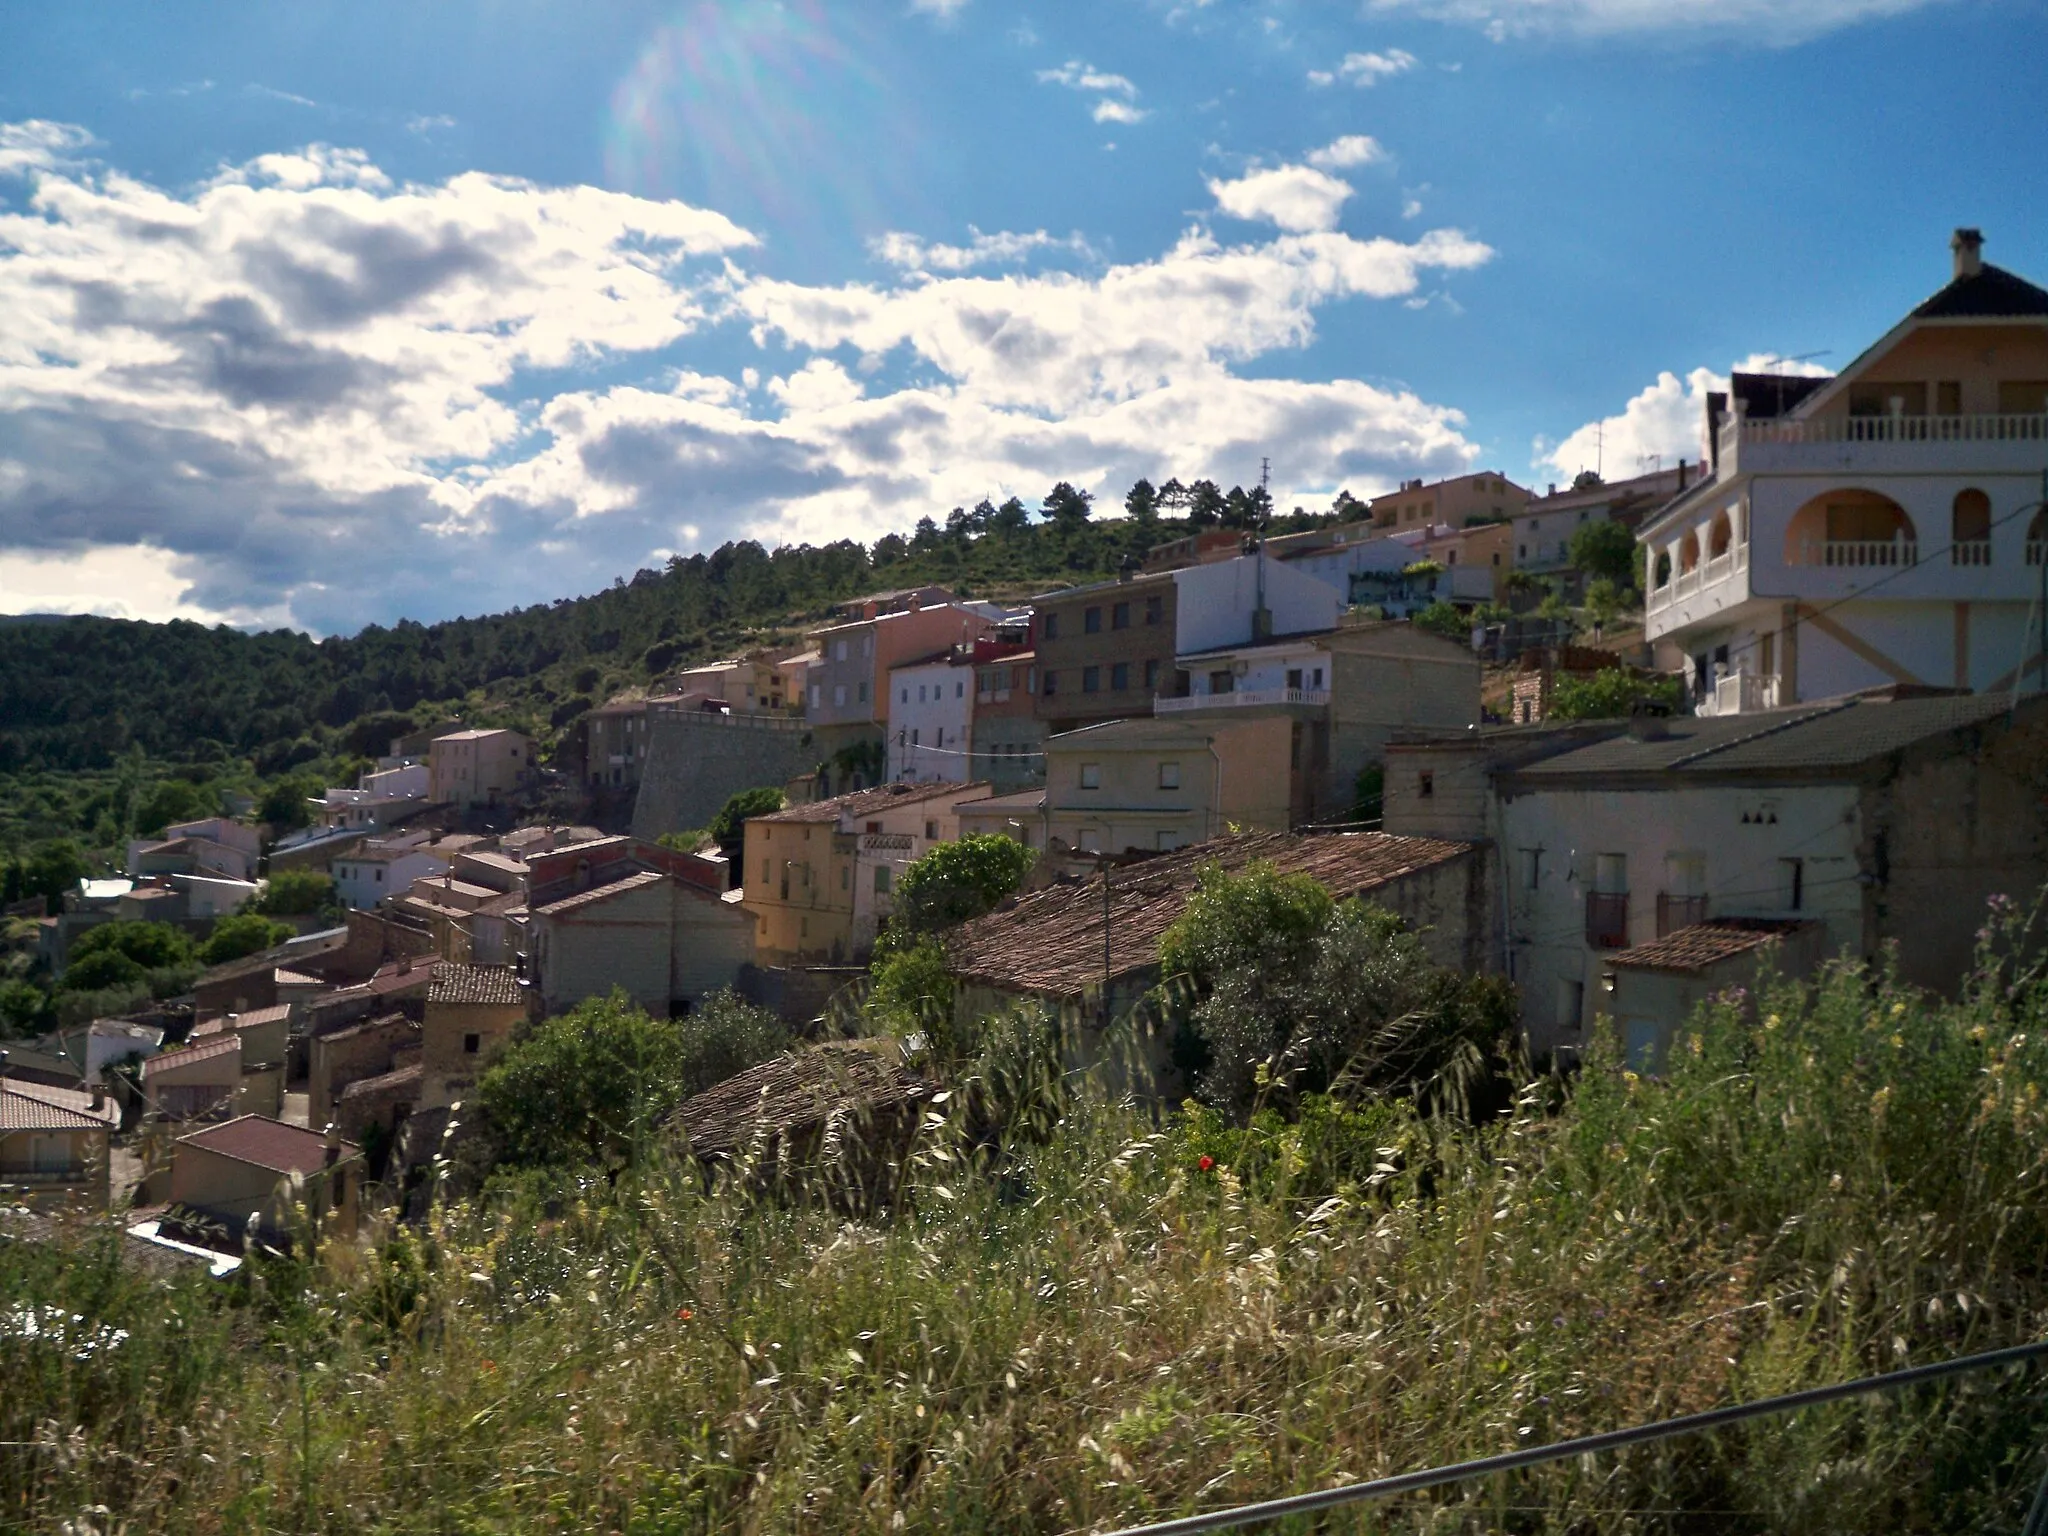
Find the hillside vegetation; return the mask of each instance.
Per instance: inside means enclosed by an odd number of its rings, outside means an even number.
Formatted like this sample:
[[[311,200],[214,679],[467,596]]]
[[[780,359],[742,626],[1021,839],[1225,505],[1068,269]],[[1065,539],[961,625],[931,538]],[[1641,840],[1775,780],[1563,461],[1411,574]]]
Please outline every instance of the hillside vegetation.
[[[376,1243],[261,1265],[246,1295],[137,1280],[94,1241],[74,1255],[0,1244],[0,1285],[18,1321],[0,1329],[0,1524],[164,1531],[1077,1532],[1409,1470],[2040,1337],[2047,1324],[2048,989],[1991,956],[1960,1003],[1941,1004],[1857,969],[1705,1011],[1660,1080],[1625,1071],[1605,1034],[1574,1082],[1537,1079],[1478,1121],[1395,1094],[1309,1095],[1280,1113],[1194,1107],[1156,1117],[1058,1068],[1042,1020],[988,1021],[982,1044],[886,1178],[861,1157],[858,1126],[839,1126],[820,1165],[769,1179],[744,1162],[707,1182],[677,1147],[521,1175]],[[2015,1530],[2040,1473],[2048,1418],[2038,1379],[2012,1375],[1940,1385],[1450,1489],[1316,1524],[1318,1530],[1542,1533]],[[27,1337],[22,1308],[59,1322]]]

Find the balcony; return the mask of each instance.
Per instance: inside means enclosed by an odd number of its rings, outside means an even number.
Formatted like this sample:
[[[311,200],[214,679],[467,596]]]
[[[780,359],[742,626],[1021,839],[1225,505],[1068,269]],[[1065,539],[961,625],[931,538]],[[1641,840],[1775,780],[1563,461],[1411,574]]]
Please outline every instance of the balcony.
[[[1798,558],[1790,563],[1814,567],[1847,568],[1909,567],[1918,564],[1918,540],[1899,536],[1890,539],[1874,540],[1853,540],[1843,539],[1805,540],[1796,546]],[[1988,547],[1984,564],[1989,564]]]
[[[1992,414],[1984,415],[1897,415],[1751,419],[1733,416],[1721,423],[1719,475],[1747,472],[1825,468],[1835,472],[1931,470],[1957,464],[1966,455],[1968,467],[1988,473],[2039,468],[2040,445],[2048,440],[2048,414]]]
[[[1678,896],[1661,892],[1657,897],[1656,918],[1656,934],[1660,939],[1679,929],[1706,921],[1708,899],[1704,896]]]
[[[1958,540],[1951,545],[1950,552],[1951,563],[1956,566],[1989,567],[1992,562],[1992,545],[1988,539],[1975,540]]]
[[[1628,892],[1589,892],[1586,898],[1585,931],[1587,944],[1596,949],[1620,949],[1628,947]]]
[[[1278,688],[1238,690],[1222,693],[1202,693],[1176,697],[1162,696],[1154,700],[1155,713],[1164,714],[1206,709],[1283,705],[1327,706],[1330,696],[1328,689]]]
[[[1757,674],[1738,670],[1718,676],[1708,693],[1696,702],[1694,714],[1705,717],[1756,713],[1779,708],[1780,680],[1776,674]]]
[[[1674,603],[1712,591],[1731,578],[1747,571],[1749,566],[1748,544],[1738,543],[1686,570],[1674,573],[1663,586],[1654,588],[1648,595],[1647,606],[1650,612],[1658,612]],[[1732,599],[1739,600],[1743,594],[1731,592]]]

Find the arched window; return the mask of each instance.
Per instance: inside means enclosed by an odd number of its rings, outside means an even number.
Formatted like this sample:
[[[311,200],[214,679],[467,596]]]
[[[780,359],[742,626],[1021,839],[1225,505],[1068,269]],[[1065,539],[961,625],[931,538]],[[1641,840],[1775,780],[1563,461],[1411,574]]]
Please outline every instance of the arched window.
[[[1957,493],[1952,504],[1951,559],[1954,564],[1988,566],[1991,562],[1991,504],[1988,496],[1979,489],[1969,488]]]
[[[2026,564],[2037,567],[2048,560],[2048,508],[2044,508],[2031,520],[2026,539]]]
[[[1716,514],[1709,525],[1708,536],[1708,557],[1714,558],[1728,553],[1732,543],[1732,526],[1726,511]]]
[[[1671,577],[1671,558],[1668,552],[1659,550],[1655,559],[1653,582],[1657,588],[1663,588],[1669,584]]]
[[[1911,565],[1917,561],[1917,532],[1911,519],[1898,503],[1879,493],[1860,489],[1843,489],[1823,493],[1806,502],[1793,516],[1787,526],[1784,557],[1788,565],[1818,565],[1842,567]]]
[[[1697,531],[1688,531],[1680,543],[1679,555],[1680,573],[1687,573],[1696,569],[1700,562],[1700,547]]]

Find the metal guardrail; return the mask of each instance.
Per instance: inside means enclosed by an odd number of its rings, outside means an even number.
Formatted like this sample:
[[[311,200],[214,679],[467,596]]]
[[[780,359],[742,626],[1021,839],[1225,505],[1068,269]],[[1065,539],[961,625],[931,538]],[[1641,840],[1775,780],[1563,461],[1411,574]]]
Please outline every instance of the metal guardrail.
[[[1110,1536],[1191,1536],[1196,1533],[1239,1528],[1354,1503],[1375,1501],[1524,1468],[1697,1433],[1749,1420],[1856,1397],[1888,1392],[1951,1376],[2028,1362],[2048,1355],[2047,1340],[1831,1385],[1461,1463],[1140,1526],[1121,1528]],[[2029,1514],[2022,1536],[2048,1536],[2048,1478],[2044,1478]]]

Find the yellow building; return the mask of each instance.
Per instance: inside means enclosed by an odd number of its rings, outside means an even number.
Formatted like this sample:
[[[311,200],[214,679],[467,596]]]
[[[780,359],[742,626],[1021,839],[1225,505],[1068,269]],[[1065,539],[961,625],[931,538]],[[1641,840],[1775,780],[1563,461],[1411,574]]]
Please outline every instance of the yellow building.
[[[889,784],[747,820],[742,905],[757,921],[755,948],[761,964],[853,961],[866,952],[891,909],[894,886],[904,870],[931,847],[960,837],[959,805],[989,796],[989,783]]]
[[[331,1132],[324,1135],[262,1116],[246,1115],[178,1137],[172,1153],[169,1200],[233,1241],[247,1231],[252,1220],[265,1240],[288,1239],[300,1216],[347,1239],[356,1233],[364,1165],[359,1149]]]
[[[0,1202],[44,1206],[71,1205],[104,1211],[109,1195],[109,1131],[119,1123],[120,1110],[101,1089],[70,1090],[0,1075]]]
[[[471,965],[449,961],[436,965],[428,991],[421,1042],[422,1065],[421,1107],[436,1107],[459,1101],[472,1090],[484,1066],[498,1053],[528,1013],[528,997],[512,966]]]
[[[1399,531],[1445,524],[1462,528],[1468,519],[1499,520],[1518,515],[1533,493],[1494,471],[1482,471],[1428,484],[1419,479],[1403,483],[1399,490],[1374,498],[1370,504],[1374,525],[1383,529]]]
[[[1045,845],[1114,853],[1178,848],[1235,830],[1290,831],[1307,799],[1307,764],[1299,739],[1303,722],[1282,709],[1225,720],[1163,717],[1112,721],[1049,737],[1046,744]]]
[[[533,742],[520,732],[504,729],[460,731],[434,739],[429,750],[430,798],[463,806],[493,803],[509,796],[522,785],[534,767]]]

